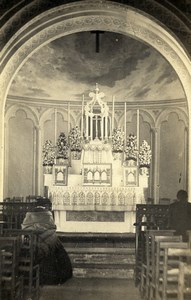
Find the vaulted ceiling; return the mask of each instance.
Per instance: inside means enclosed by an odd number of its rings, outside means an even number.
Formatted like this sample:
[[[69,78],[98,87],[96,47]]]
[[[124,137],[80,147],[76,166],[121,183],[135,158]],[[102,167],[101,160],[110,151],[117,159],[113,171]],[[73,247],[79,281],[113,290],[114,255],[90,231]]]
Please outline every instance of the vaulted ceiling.
[[[112,96],[115,95],[116,101],[145,101],[164,100],[184,98],[184,93],[180,82],[175,72],[171,66],[160,53],[153,48],[144,43],[127,36],[110,32],[105,32],[100,35],[100,47],[99,52],[96,52],[96,46],[95,35],[90,32],[82,32],[80,33],[72,34],[55,40],[40,49],[27,60],[15,77],[9,91],[9,95],[47,99],[68,100],[76,100],[81,99],[82,95],[88,96],[89,92],[94,89],[96,83],[98,83],[100,90],[104,92],[106,101],[111,101]]]

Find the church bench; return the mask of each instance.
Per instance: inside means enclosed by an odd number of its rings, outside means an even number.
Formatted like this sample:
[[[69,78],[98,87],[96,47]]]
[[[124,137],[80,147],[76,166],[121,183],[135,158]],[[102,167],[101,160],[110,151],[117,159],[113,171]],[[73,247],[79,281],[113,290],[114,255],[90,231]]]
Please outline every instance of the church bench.
[[[191,299],[191,264],[183,263],[185,262],[180,262],[179,265],[178,285],[178,298],[179,300],[183,300],[189,296]]]
[[[1,262],[1,271],[0,275],[1,289],[1,295],[2,299],[18,300],[22,300],[23,298],[23,280],[21,276],[19,276],[19,262],[18,258],[19,256],[20,242],[21,242],[19,237],[0,237]]]
[[[146,245],[145,236],[145,230],[153,229],[162,230],[168,230],[169,218],[169,205],[151,204],[137,204],[136,207],[136,221],[133,226],[136,226],[136,255],[135,278],[135,283],[136,285],[140,284],[141,276],[141,266],[145,259],[145,249]]]
[[[37,264],[38,251],[39,233],[40,235],[41,231],[33,230],[5,229],[4,232],[4,236],[14,237],[18,237],[21,241],[19,254],[18,257],[19,263],[18,267],[19,269],[19,273],[23,278],[23,287],[27,296],[32,298],[34,295],[36,300],[40,299],[39,298],[39,280],[40,274],[39,276],[40,268],[38,262]]]
[[[151,281],[154,275],[155,265],[155,242],[156,240],[165,241],[170,241],[177,242],[182,240],[183,239],[179,236],[174,236],[174,231],[172,230],[150,230],[146,231],[146,257],[145,262],[143,262],[141,269],[141,276],[140,291],[143,298],[143,296],[147,298],[148,298],[150,281]]]
[[[164,242],[160,240],[156,242],[156,264],[155,275],[153,279],[150,284],[150,295],[149,299],[166,300],[170,296],[177,296],[178,290],[178,285],[179,261],[187,261],[191,254],[190,248],[188,247],[188,243],[182,242]]]

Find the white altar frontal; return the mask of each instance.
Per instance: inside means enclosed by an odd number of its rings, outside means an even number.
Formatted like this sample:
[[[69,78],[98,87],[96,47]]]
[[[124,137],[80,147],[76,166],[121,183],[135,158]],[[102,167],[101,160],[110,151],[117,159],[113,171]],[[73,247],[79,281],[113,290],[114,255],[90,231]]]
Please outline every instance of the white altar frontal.
[[[91,100],[84,105],[81,124],[82,140],[81,151],[76,152],[69,148],[69,155],[67,159],[61,161],[57,160],[49,174],[44,174],[44,186],[48,187],[48,195],[52,202],[52,206],[57,230],[63,232],[72,232],[111,233],[134,233],[135,229],[134,225],[135,221],[136,204],[144,204],[147,197],[148,183],[148,173],[144,173],[140,174],[140,170],[138,160],[127,159],[122,151],[115,152],[112,143],[113,120],[109,113],[109,108],[103,100],[104,94],[99,92],[97,85],[95,93],[91,92],[90,95]]]

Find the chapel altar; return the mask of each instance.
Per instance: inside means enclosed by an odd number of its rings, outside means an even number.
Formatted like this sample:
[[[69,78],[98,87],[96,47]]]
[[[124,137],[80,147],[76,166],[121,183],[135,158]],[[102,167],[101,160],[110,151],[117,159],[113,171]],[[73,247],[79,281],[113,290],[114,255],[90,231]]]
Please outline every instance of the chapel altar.
[[[57,142],[57,146],[64,149],[66,155],[60,158],[57,154],[54,159],[54,164],[49,172],[44,174],[44,186],[48,187],[48,195],[52,202],[52,206],[58,231],[65,232],[118,233],[131,233],[135,232],[134,224],[135,218],[136,204],[145,204],[147,197],[149,172],[148,174],[148,168],[141,172],[139,157],[137,146],[133,148],[131,140],[136,141],[135,137],[131,136],[126,139],[124,132],[120,129],[114,129],[114,104],[112,109],[112,113],[109,112],[109,107],[103,99],[105,94],[101,92],[96,84],[95,92],[89,93],[90,100],[82,104],[82,111],[81,128],[77,128],[72,129],[67,140],[62,138],[62,142]],[[133,155],[129,155],[131,151]]]

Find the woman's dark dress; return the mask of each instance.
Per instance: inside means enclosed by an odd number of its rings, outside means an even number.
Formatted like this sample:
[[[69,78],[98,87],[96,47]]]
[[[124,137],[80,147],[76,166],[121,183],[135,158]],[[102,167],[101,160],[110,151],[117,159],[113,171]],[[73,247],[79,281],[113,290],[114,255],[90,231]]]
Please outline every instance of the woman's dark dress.
[[[68,279],[72,277],[72,268],[70,260],[68,255],[59,239],[56,234],[56,227],[52,215],[50,211],[40,209],[40,210],[32,212],[27,213],[22,225],[22,230],[33,230],[40,231],[39,236],[38,251],[37,258],[37,262],[40,266],[40,284],[51,285],[62,284]]]

